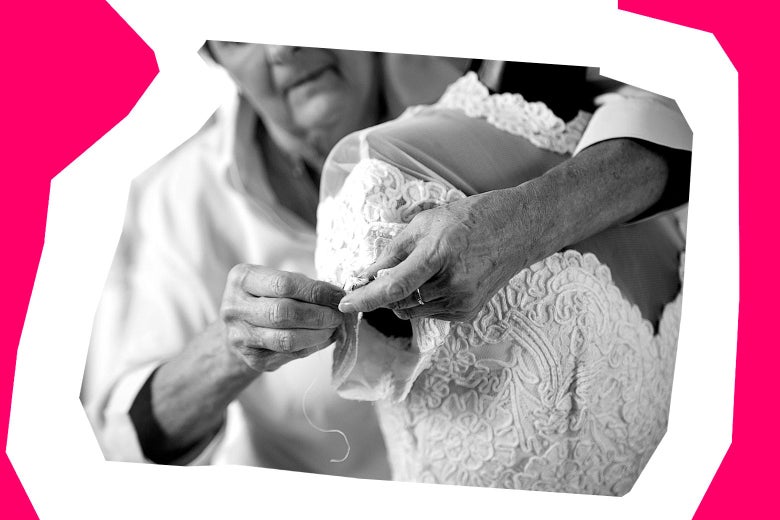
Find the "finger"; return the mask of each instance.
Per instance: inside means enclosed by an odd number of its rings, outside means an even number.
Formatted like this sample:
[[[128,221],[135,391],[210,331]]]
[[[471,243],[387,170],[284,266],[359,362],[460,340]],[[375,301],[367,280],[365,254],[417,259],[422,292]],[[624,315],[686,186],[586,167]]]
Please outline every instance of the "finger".
[[[305,358],[330,346],[333,343],[332,338],[327,341],[315,346],[288,353],[282,353],[269,350],[245,347],[237,349],[240,354],[248,365],[259,372],[270,372],[274,371],[288,363],[297,359]]]
[[[302,274],[276,270],[264,267],[244,264],[240,271],[240,285],[242,289],[253,296],[262,297],[289,298],[305,302],[337,308],[339,302],[345,293],[341,288],[326,282],[311,279]]]
[[[452,313],[445,304],[434,308],[426,306],[409,309],[399,310],[394,312],[399,319],[408,320],[425,318],[430,319],[434,319],[456,323],[471,323],[475,318],[463,313]]]
[[[309,348],[299,350],[293,354],[296,358],[301,359],[309,356],[323,350],[333,344],[332,337],[329,340],[319,345],[314,346]]]
[[[435,301],[427,303],[424,305],[419,305],[402,309],[393,310],[394,314],[400,319],[407,320],[422,318],[437,318],[447,312],[446,300],[440,299]]]
[[[343,321],[344,315],[336,310],[325,306],[312,304],[288,298],[269,298],[265,297],[255,298],[250,296],[246,298],[235,307],[227,310],[223,314],[226,318],[238,319],[246,322],[256,327],[264,327],[278,329],[333,329],[339,326]]]
[[[297,352],[304,349],[317,346],[328,341],[334,332],[334,329],[319,329],[315,330],[305,329],[275,329],[255,327],[249,327],[246,346],[257,349],[263,349],[276,352],[287,353]]]
[[[382,307],[386,307],[393,303],[408,297],[414,290],[436,274],[440,267],[425,248],[417,248],[402,262],[388,271],[386,275],[379,278],[373,282],[346,295],[341,301],[339,308],[342,312],[367,312]]]
[[[358,278],[366,278],[372,280],[376,277],[378,272],[385,269],[389,269],[399,264],[407,258],[411,249],[413,248],[413,244],[408,236],[402,231],[385,247],[381,255],[369,266],[358,274]]]
[[[444,297],[447,293],[446,289],[443,285],[431,283],[430,281],[414,291],[407,297],[391,304],[388,307],[394,311],[414,308],[423,305],[428,305]],[[423,301],[422,305],[418,299],[418,296]]]

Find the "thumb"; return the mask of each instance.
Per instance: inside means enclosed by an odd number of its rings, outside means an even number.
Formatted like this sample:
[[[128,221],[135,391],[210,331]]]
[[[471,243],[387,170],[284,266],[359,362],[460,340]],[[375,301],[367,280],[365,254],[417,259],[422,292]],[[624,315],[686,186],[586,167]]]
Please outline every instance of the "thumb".
[[[430,255],[422,248],[418,248],[396,267],[388,272],[388,276],[382,276],[374,282],[357,289],[347,294],[341,301],[339,305],[339,310],[344,313],[363,312],[369,312],[381,307],[385,307],[408,296],[434,274],[437,267],[431,262],[425,260]]]
[[[387,269],[397,266],[407,258],[409,254],[409,250],[408,246],[410,241],[402,231],[402,232],[389,242],[377,259],[370,265],[357,274],[358,278],[364,278],[368,280],[372,280],[376,278],[378,272]]]

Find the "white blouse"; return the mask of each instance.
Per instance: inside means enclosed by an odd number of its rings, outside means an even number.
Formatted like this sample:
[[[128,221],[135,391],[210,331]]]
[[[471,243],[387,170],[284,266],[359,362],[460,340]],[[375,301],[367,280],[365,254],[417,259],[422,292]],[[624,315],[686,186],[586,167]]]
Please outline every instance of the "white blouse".
[[[89,388],[84,401],[107,460],[145,461],[128,411],[142,386],[157,367],[181,351],[194,336],[216,320],[228,272],[237,263],[250,263],[314,276],[314,229],[278,203],[268,187],[259,198],[250,198],[240,184],[237,167],[258,173],[266,183],[266,173],[253,144],[255,117],[250,107],[241,102],[223,109],[201,131],[133,183],[123,231],[95,321],[90,350]],[[378,478],[388,477],[385,452],[372,405],[342,400],[330,387],[331,348],[258,377],[229,409],[227,426],[193,463],[237,463],[328,474]],[[303,396],[311,384],[305,404],[309,417],[318,427],[341,429],[350,441],[349,459],[339,464],[329,462],[343,457],[347,448],[341,435],[321,433],[309,424],[303,412]]]

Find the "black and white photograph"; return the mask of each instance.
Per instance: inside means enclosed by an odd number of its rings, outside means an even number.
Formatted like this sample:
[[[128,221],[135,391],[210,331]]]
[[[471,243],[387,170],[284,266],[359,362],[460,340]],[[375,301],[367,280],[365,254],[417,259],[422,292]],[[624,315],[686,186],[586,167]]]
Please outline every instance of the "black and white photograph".
[[[681,315],[693,133],[675,100],[603,76],[598,67],[402,54],[210,40],[199,50],[200,58],[229,76],[236,90],[197,132],[132,182],[121,235],[94,320],[81,399],[104,456],[109,461],[184,466],[228,464],[365,479],[598,495],[623,496],[632,489],[667,432]]]

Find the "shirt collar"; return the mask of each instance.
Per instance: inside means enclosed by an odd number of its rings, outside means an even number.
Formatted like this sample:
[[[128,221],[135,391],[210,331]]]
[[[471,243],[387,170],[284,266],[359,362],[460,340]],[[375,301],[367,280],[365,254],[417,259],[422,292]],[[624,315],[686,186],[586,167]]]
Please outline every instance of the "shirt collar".
[[[313,231],[308,223],[282,206],[279,202],[268,180],[268,173],[263,158],[263,151],[257,144],[257,131],[264,132],[262,126],[258,127],[258,116],[249,102],[243,96],[237,95],[219,109],[217,115],[223,137],[220,152],[220,167],[228,184],[242,196],[252,206],[266,218],[289,229],[293,233],[308,237],[312,236]],[[250,176],[263,187],[259,190],[254,190],[251,196],[244,181]]]

